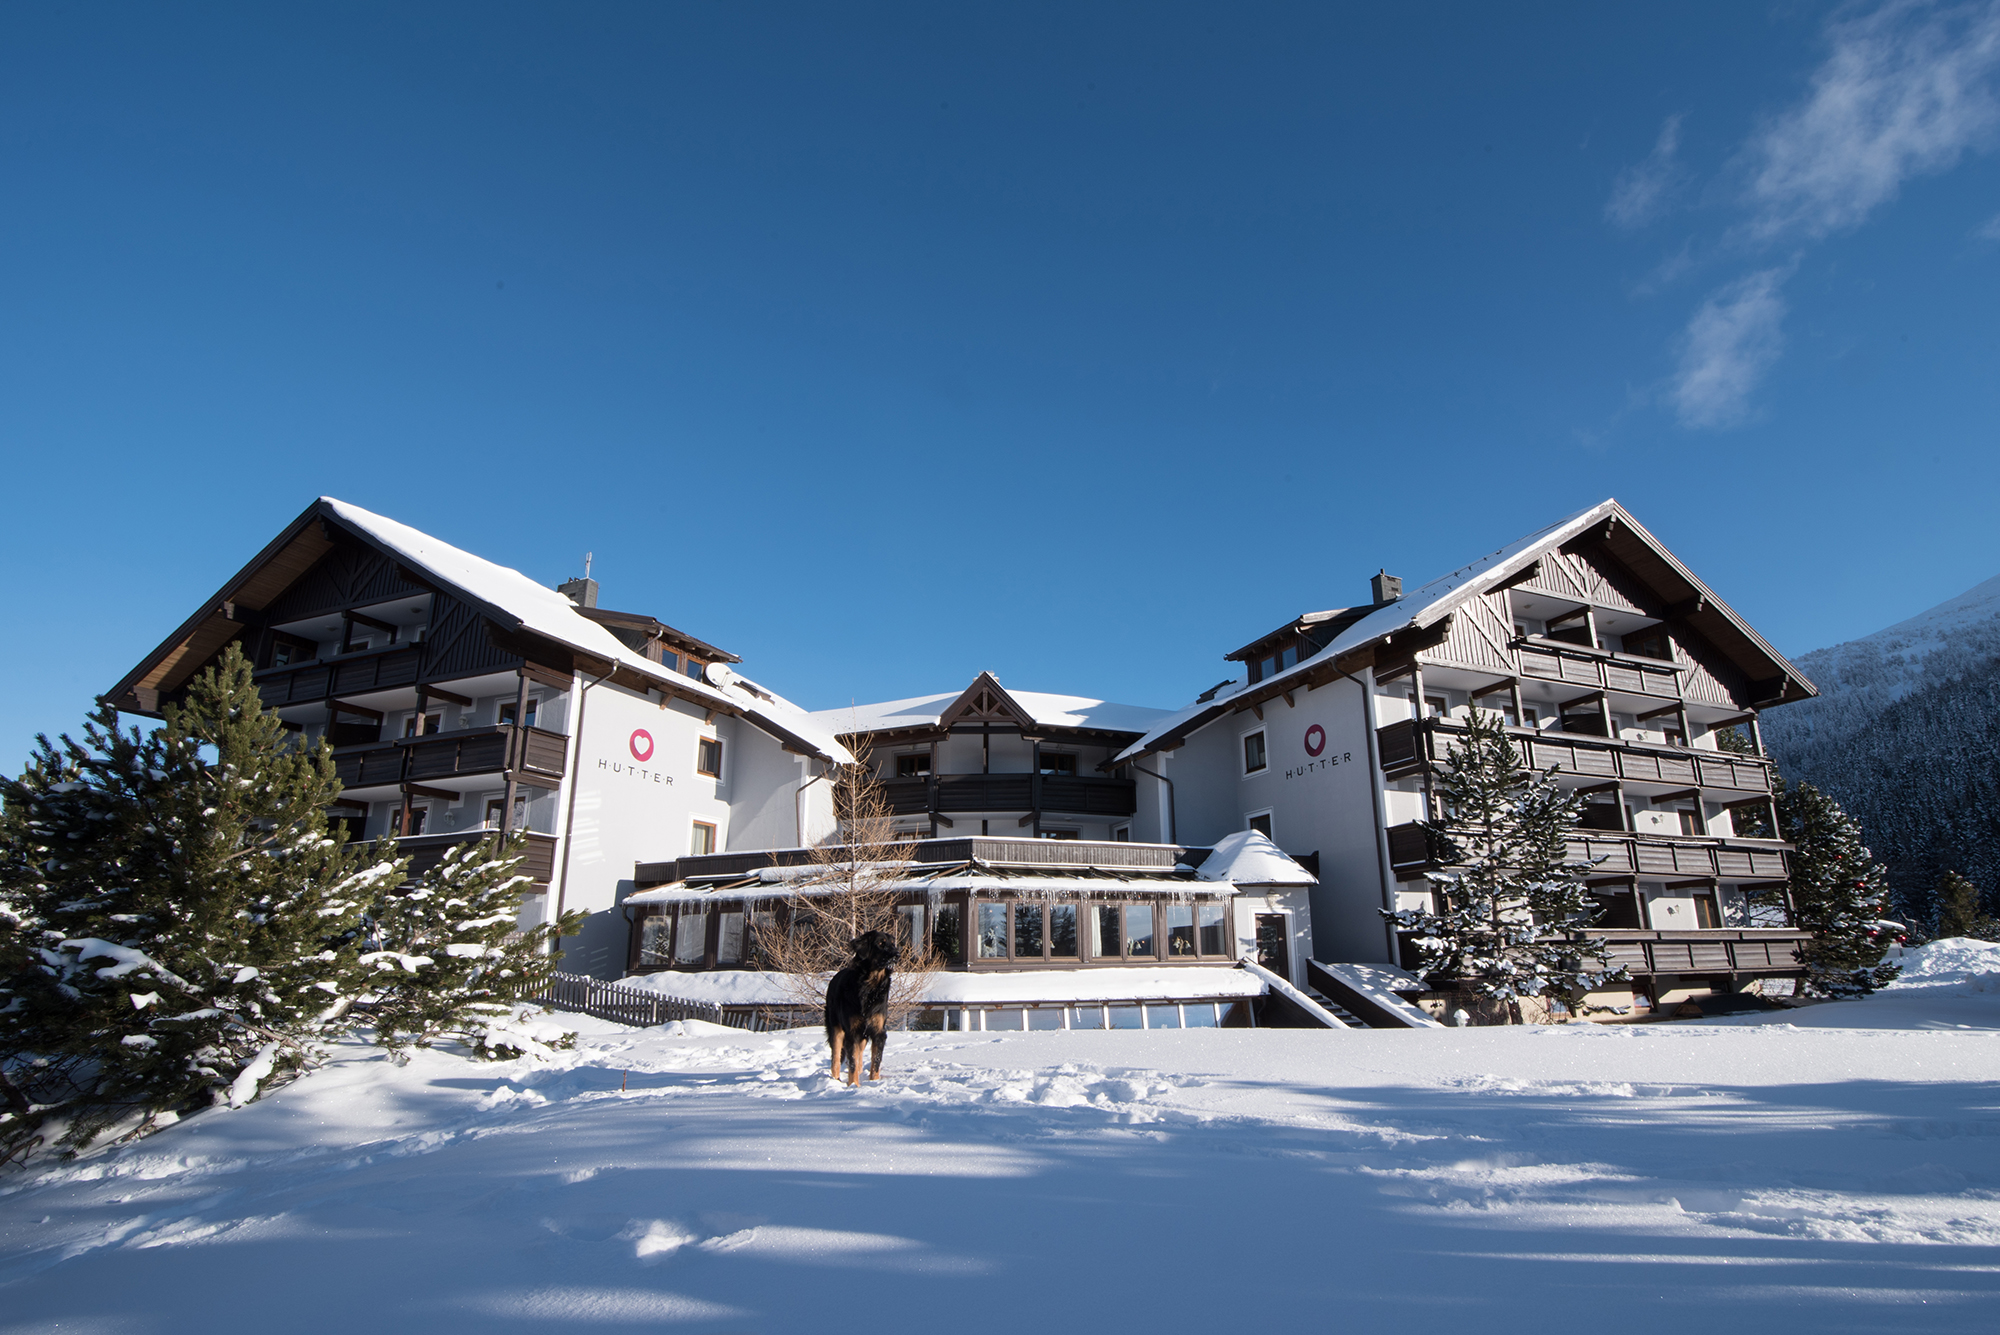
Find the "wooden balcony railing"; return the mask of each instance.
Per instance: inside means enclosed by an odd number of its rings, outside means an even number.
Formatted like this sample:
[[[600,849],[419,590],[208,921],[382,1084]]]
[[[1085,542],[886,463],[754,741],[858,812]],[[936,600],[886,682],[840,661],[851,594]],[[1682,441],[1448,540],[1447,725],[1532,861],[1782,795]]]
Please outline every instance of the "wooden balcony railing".
[[[1579,830],[1567,840],[1568,855],[1575,860],[1598,859],[1595,875],[1622,874],[1729,880],[1779,881],[1788,878],[1788,845],[1777,841],[1683,837],[1647,837]],[[1395,870],[1404,874],[1443,869],[1438,850],[1433,847],[1428,833],[1420,824],[1408,823],[1387,830],[1391,863]]]
[[[895,815],[919,815],[935,810],[946,813],[990,811],[1040,811],[1082,815],[1129,816],[1136,812],[1136,783],[1128,779],[1018,773],[1014,774],[950,774],[883,781],[884,792]]]
[[[1608,939],[1611,963],[1624,966],[1633,975],[1797,972],[1803,968],[1799,953],[1812,938],[1810,933],[1797,929],[1724,928],[1693,931],[1610,930],[1594,933]]]
[[[1517,641],[1522,674],[1527,677],[1625,693],[1640,694],[1672,700],[1681,698],[1677,670],[1671,664],[1634,661],[1631,657],[1585,647],[1562,645],[1543,640]]]
[[[411,836],[397,841],[399,853],[410,859],[406,875],[413,879],[436,867],[452,847],[492,837],[492,829],[474,829],[469,831]],[[526,831],[522,861],[516,869],[516,874],[528,876],[536,886],[546,887],[553,877],[556,836]],[[370,841],[365,847],[372,847],[381,841]]]
[[[400,739],[391,743],[338,749],[334,754],[336,775],[347,789],[394,783],[431,781],[518,770],[560,779],[565,770],[567,736],[547,730],[510,724]]]
[[[265,707],[274,707],[320,700],[339,695],[387,689],[416,683],[421,670],[423,646],[415,644],[397,644],[297,666],[267,669],[255,673],[254,681]]]
[[[1508,732],[1525,765],[1540,771],[1553,767],[1579,775],[1717,789],[1737,793],[1769,794],[1773,789],[1773,764],[1762,757],[1589,737],[1577,734],[1509,727]],[[1385,773],[1397,777],[1448,759],[1456,738],[1463,736],[1467,726],[1459,720],[1437,719],[1406,720],[1378,729],[1378,753]]]

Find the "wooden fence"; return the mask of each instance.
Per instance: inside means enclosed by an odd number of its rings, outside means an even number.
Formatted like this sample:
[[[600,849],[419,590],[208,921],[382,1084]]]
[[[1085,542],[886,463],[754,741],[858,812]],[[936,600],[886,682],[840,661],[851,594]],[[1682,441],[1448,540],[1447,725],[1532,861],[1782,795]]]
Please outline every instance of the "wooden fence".
[[[643,989],[565,972],[556,972],[548,988],[532,999],[555,1009],[586,1014],[617,1023],[640,1027],[653,1026],[681,1019],[694,1019],[741,1029],[761,1030],[760,1015],[748,1012],[727,1013],[720,1005],[677,998]]]

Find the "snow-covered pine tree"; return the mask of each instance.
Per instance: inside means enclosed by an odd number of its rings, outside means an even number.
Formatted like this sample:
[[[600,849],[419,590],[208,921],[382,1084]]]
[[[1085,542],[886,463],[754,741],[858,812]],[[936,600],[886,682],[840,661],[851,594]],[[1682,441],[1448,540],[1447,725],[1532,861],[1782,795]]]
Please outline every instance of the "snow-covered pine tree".
[[[1984,911],[1978,888],[1969,880],[1955,871],[1947,871],[1934,893],[1938,939],[1959,937],[2000,942],[2000,921]]]
[[[327,827],[324,811],[340,790],[326,746],[302,747],[260,703],[248,663],[232,644],[217,667],[202,672],[156,731],[121,730],[115,710],[100,704],[78,740],[43,738],[21,778],[0,781],[0,897],[15,920],[0,982],[0,1069],[31,1108],[0,1121],[0,1158],[26,1154],[38,1144],[69,1151],[134,1134],[217,1102],[241,1106],[309,1065],[339,1028],[363,980],[352,942],[367,902],[400,872],[395,860],[360,856]]]
[[[370,909],[362,965],[375,971],[375,993],[366,1005],[380,1045],[396,1051],[410,1045],[425,1047],[446,1034],[466,1037],[480,1055],[516,1055],[509,1043],[494,1036],[523,999],[543,991],[561,958],[555,942],[581,930],[586,914],[572,910],[557,924],[544,924],[524,933],[516,930],[522,892],[531,878],[516,873],[526,840],[519,832],[455,846],[415,882],[386,890]]]
[[[1437,907],[1386,914],[1398,927],[1412,932],[1429,986],[1469,994],[1482,1018],[1519,1021],[1521,997],[1559,999],[1574,1009],[1584,995],[1625,972],[1609,963],[1607,942],[1588,930],[1599,912],[1584,880],[1593,864],[1569,859],[1566,837],[1577,823],[1581,799],[1558,788],[1553,774],[1526,771],[1497,714],[1475,709],[1434,780],[1444,819],[1424,827],[1447,871],[1429,874]]]
[[[1844,997],[1865,995],[1893,980],[1899,969],[1881,963],[1891,942],[1881,925],[1889,912],[1887,876],[1862,841],[1861,827],[1832,798],[1809,783],[1782,783],[1777,801],[1781,836],[1795,845],[1789,889],[1797,926],[1815,934],[1802,953],[1808,990],[1827,996]]]

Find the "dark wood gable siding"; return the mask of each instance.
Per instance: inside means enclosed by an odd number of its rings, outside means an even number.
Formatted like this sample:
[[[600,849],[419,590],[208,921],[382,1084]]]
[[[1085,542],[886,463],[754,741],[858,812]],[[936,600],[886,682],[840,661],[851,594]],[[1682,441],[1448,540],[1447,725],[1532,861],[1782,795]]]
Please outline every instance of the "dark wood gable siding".
[[[371,547],[338,533],[333,546],[307,572],[262,610],[265,624],[288,622],[400,597],[419,595],[427,590],[405,579],[392,559]]]
[[[1513,637],[1511,620],[1507,608],[1505,593],[1489,593],[1468,598],[1452,612],[1443,642],[1425,654],[1426,660],[1468,666],[1480,671],[1507,675],[1514,671],[1513,658],[1508,646]]]
[[[425,677],[434,680],[514,668],[523,656],[497,644],[485,618],[478,610],[447,593],[439,592],[434,598],[432,616],[426,642],[427,658]]]
[[[1643,585],[1618,563],[1602,552],[1573,547],[1544,554],[1536,577],[1522,583],[1520,587],[1564,599],[1651,616],[1660,616],[1658,599],[1645,590]]]

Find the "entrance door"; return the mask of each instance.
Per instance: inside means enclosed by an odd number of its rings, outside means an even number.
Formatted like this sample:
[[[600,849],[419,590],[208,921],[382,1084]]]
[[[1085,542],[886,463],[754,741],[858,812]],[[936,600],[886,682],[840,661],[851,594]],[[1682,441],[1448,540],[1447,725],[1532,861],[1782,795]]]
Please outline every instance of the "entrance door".
[[[1257,961],[1261,966],[1290,981],[1287,914],[1257,914],[1255,918]]]

